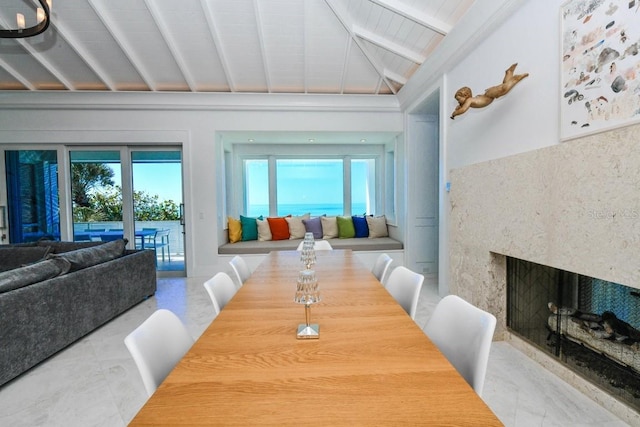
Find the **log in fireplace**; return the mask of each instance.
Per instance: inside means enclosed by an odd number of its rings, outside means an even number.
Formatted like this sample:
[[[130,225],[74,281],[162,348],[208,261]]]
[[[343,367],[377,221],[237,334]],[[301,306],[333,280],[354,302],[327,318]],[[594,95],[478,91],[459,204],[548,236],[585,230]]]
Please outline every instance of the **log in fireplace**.
[[[507,257],[507,328],[542,351],[552,355],[572,370],[636,410],[640,412],[640,290],[619,284],[514,258]]]

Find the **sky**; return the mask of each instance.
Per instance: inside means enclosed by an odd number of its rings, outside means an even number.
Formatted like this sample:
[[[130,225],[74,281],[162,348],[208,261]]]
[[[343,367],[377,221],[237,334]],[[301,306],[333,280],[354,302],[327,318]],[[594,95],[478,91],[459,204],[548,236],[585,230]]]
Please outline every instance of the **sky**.
[[[143,191],[150,195],[158,195],[160,201],[167,200],[172,200],[178,204],[182,202],[182,190],[181,167],[180,163],[134,163],[133,168],[133,179],[134,191]],[[120,185],[121,179],[120,165],[108,164],[114,171],[114,181],[116,185]]]

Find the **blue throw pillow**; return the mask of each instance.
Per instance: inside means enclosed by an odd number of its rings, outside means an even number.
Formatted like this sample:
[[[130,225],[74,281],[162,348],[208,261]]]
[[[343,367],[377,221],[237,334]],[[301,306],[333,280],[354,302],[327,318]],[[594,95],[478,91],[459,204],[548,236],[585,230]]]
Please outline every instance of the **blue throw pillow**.
[[[240,219],[242,231],[242,241],[258,240],[258,236],[257,219],[263,220],[263,217],[261,216],[257,218],[247,217],[240,215]]]
[[[369,230],[367,222],[365,217],[353,216],[352,218],[355,230],[355,237],[358,238],[369,237]]]

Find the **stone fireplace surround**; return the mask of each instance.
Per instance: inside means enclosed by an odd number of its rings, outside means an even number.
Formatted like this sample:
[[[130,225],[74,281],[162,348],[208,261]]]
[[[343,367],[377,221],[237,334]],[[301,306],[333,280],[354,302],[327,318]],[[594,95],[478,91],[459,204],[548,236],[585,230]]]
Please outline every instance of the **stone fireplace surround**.
[[[509,340],[519,348],[630,424],[638,423],[638,413],[612,398],[550,358],[509,333],[506,327],[506,256],[513,257],[633,287],[640,288],[640,125],[633,125],[561,143],[546,148],[451,170],[449,291],[496,315],[497,321],[495,340]]]

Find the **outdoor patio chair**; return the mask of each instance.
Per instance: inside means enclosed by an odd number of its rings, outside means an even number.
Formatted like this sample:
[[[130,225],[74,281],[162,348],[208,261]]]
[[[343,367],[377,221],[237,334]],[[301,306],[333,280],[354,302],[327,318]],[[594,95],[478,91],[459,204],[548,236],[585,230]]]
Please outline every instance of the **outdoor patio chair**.
[[[149,245],[149,248],[153,248],[156,253],[156,261],[158,254],[158,249],[162,250],[161,251],[162,262],[165,262],[165,246],[167,251],[167,258],[169,262],[171,261],[170,254],[169,235],[170,231],[168,228],[163,230],[157,230],[154,236],[152,241]],[[145,248],[147,247],[145,244]]]

